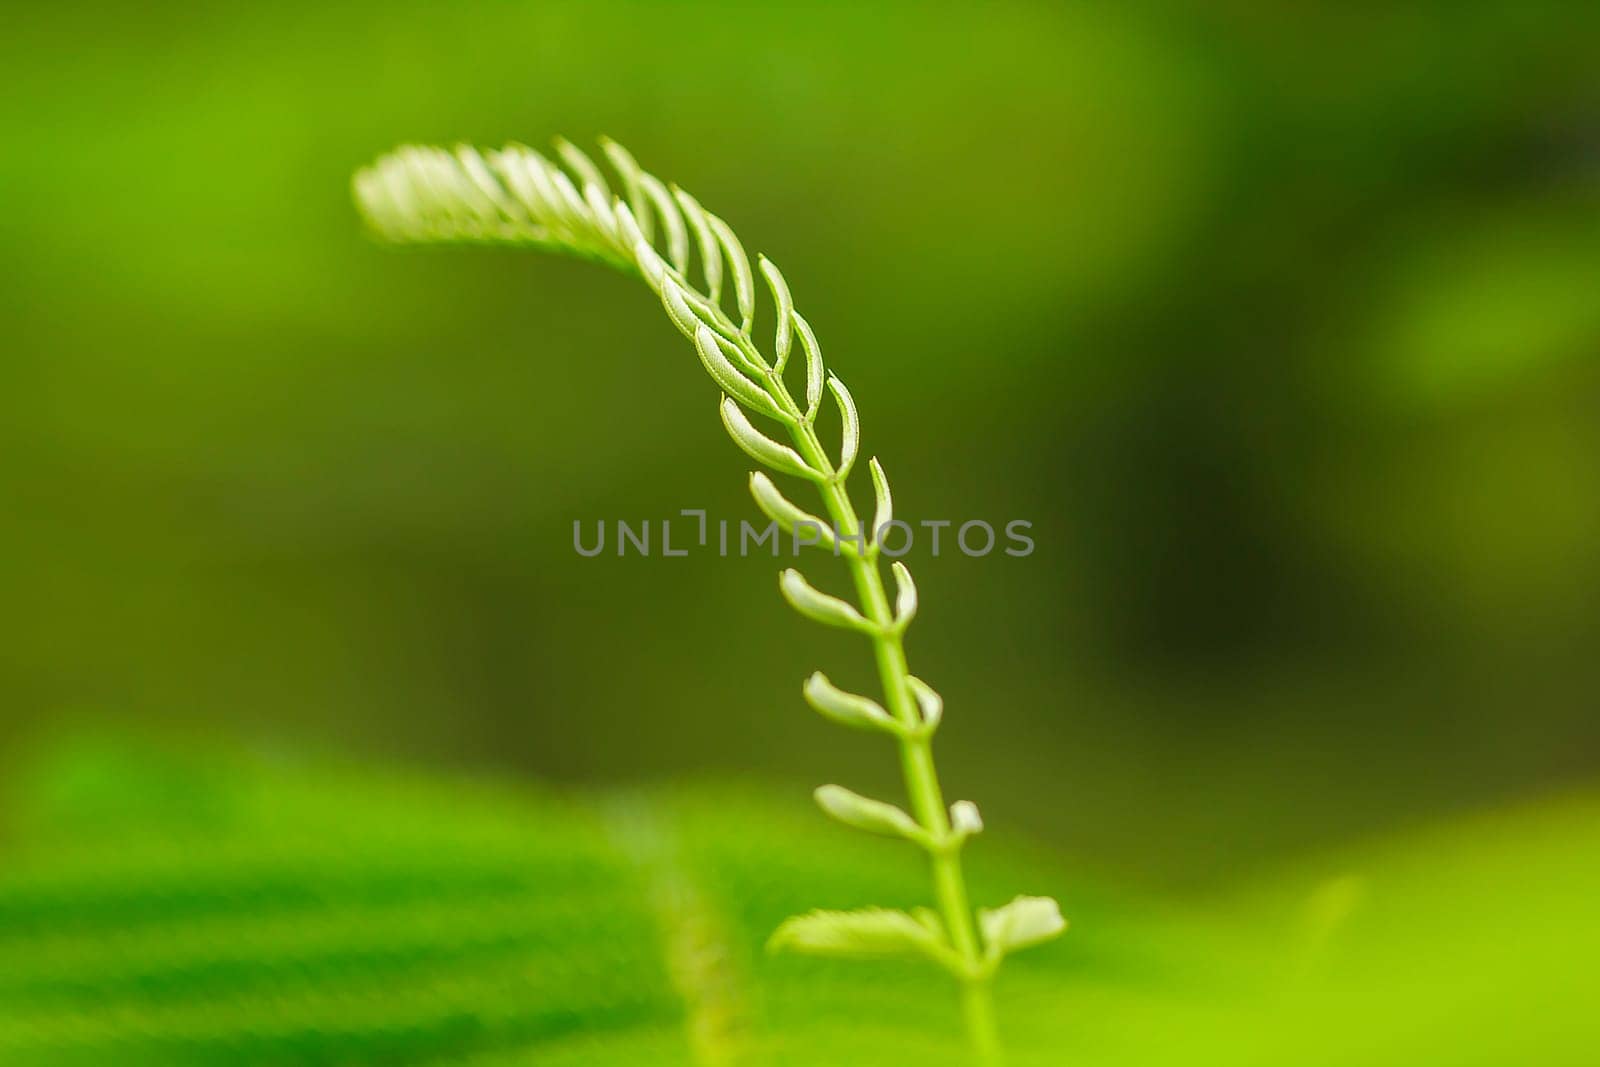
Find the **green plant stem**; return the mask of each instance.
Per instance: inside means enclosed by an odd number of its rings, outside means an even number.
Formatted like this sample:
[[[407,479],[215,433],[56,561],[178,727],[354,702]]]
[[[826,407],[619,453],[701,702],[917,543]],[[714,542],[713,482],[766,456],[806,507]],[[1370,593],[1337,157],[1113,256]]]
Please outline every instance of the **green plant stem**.
[[[900,632],[894,626],[894,616],[875,553],[845,556],[866,617],[877,626],[871,637],[879,675],[889,711],[908,731],[898,740],[904,781],[914,817],[935,842],[948,841],[951,829],[928,734],[920,730],[921,716],[909,683],[910,674]],[[978,1062],[988,1067],[1001,1063],[1001,1052],[990,989],[966,887],[959,848],[939,847],[930,854],[937,903],[952,944],[968,970],[960,979],[962,1012],[968,1037]],[[820,486],[825,505],[843,540],[864,537],[853,505],[811,423],[799,418],[799,409],[778,377],[768,374],[768,389],[782,408],[798,418],[791,435],[802,457],[828,477]]]
[[[990,968],[986,968],[962,869],[959,846],[945,847],[951,829],[928,734],[920,729],[923,720],[909,683],[910,671],[875,552],[844,553],[866,617],[875,624],[871,637],[881,685],[890,712],[907,731],[898,739],[904,782],[913,815],[932,840],[941,844],[930,853],[936,901],[951,943],[966,972],[958,976],[963,1020],[976,1062],[985,1067],[998,1067],[1003,1059],[990,990]],[[836,468],[809,420],[789,392],[780,372],[769,370],[762,375],[762,387],[790,420],[791,437],[801,457],[823,476],[818,488],[841,541],[866,544],[865,532]],[[759,365],[766,365],[747,337],[714,305],[707,308],[717,327]]]

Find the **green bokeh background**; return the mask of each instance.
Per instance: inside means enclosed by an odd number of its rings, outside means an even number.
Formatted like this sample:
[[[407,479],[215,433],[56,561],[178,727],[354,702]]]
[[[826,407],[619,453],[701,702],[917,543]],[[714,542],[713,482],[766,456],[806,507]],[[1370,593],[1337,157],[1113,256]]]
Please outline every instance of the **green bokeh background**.
[[[987,816],[1136,885],[1207,887],[1345,840],[1591,783],[1600,767],[1600,76],[1600,10],[1581,4],[1264,5],[620,4],[40,5],[7,13],[0,51],[9,91],[0,100],[0,446],[5,449],[0,744],[81,722],[426,767],[491,769],[585,785],[736,776],[803,790],[823,778],[892,793],[893,761],[803,709],[797,684],[813,667],[864,684],[863,651],[793,617],[777,600],[772,559],[576,557],[572,521],[662,519],[687,506],[749,518],[742,460],[717,425],[713,390],[644,291],[600,269],[508,250],[389,251],[364,240],[347,197],[350,170],[396,143],[617,137],[653,171],[681,182],[783,266],[834,367],[849,381],[907,519],[1031,519],[1038,551],[1027,559],[912,556],[924,599],[909,654],[949,702],[942,760],[951,794],[980,798]]]
[[[991,829],[969,863],[978,901],[1054,892],[1075,924],[1067,939],[1008,964],[999,1009],[1018,1064],[1588,1064],[1594,1048],[1600,666],[1600,7],[1575,3],[1191,4],[288,3],[23,6],[0,19],[0,775],[0,1058],[33,1067],[112,1063],[691,1063],[693,1004],[671,984],[672,946],[649,940],[681,881],[707,901],[768,1064],[959,1062],[941,977],[761,956],[764,934],[795,909],[921,902],[927,890],[914,856],[850,837],[809,810],[808,789],[826,779],[892,798],[900,786],[882,745],[823,723],[798,697],[808,671],[869,687],[865,650],[782,606],[772,559],[578,557],[572,523],[755,516],[709,382],[642,287],[594,267],[506,249],[384,249],[363,237],[348,196],[349,173],[396,143],[616,138],[781,263],[834,368],[849,382],[907,520],[1031,520],[1033,556],[911,555],[923,601],[908,653],[949,706],[939,745],[948,795],[979,799]],[[842,574],[817,556],[806,573],[835,589]]]

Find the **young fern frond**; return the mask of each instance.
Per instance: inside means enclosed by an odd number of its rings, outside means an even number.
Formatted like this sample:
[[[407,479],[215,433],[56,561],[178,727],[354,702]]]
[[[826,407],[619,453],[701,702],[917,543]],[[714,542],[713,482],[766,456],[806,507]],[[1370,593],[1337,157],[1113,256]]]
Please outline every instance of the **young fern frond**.
[[[943,699],[908,670],[902,639],[918,609],[917,589],[904,563],[893,563],[896,592],[892,604],[879,567],[880,541],[894,513],[888,479],[875,456],[868,461],[877,506],[870,530],[860,522],[845,486],[859,451],[859,418],[854,400],[841,380],[827,371],[815,333],[794,305],[788,281],[765,255],[756,260],[775,310],[770,360],[752,333],[756,321],[755,270],[733,230],[689,194],[646,173],[620,144],[600,142],[622,191],[615,195],[598,165],[566,140],[555,143],[562,166],[528,147],[513,144],[497,150],[402,147],[354,175],[355,200],[375,236],[396,243],[483,242],[529,245],[600,261],[638,275],[657,293],[672,324],[691,342],[705,370],[723,393],[719,414],[735,443],[762,466],[815,483],[832,526],[789,500],[764,472],[751,473],[751,491],[759,508],[787,531],[816,527],[815,543],[847,561],[860,605],[821,592],[791,568],[780,575],[781,593],[803,616],[864,634],[872,644],[883,692],[883,703],[839,690],[817,672],[802,687],[807,703],[834,722],[891,735],[900,747],[910,811],[829,784],[816,791],[816,801],[829,815],[857,829],[901,838],[928,852],[938,910],[815,912],[786,921],[773,935],[770,947],[833,956],[921,955],[942,965],[959,980],[966,1026],[979,1060],[990,1064],[1000,1057],[988,985],[1004,954],[1056,937],[1066,927],[1054,900],[1023,896],[996,910],[972,911],[960,859],[964,843],[983,828],[977,807],[967,800],[945,808],[930,744],[943,713]],[[838,450],[827,449],[813,426],[826,390],[833,395],[843,425]],[[793,398],[782,374],[796,343],[805,357],[805,394]],[[785,445],[751,422],[756,414],[790,439]],[[690,271],[692,252],[698,252],[698,281]]]

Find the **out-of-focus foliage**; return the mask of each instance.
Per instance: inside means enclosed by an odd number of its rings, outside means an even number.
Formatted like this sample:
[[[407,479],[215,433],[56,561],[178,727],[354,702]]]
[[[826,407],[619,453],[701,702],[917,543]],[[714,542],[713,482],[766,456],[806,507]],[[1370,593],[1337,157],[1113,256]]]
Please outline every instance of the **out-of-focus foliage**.
[[[0,857],[0,1060],[22,1067],[92,1064],[532,1064],[863,1065],[964,1063],[948,984],[916,964],[828,963],[761,953],[773,924],[823,893],[828,903],[917,902],[923,879],[914,855],[893,856],[814,820],[804,805],[749,787],[567,797],[480,782],[368,774],[242,757],[195,759],[93,744],[70,749],[28,769]],[[1600,883],[1600,801],[1576,796],[1324,856],[1255,889],[1194,908],[1116,891],[1038,850],[1013,847],[980,868],[979,900],[1020,883],[1061,895],[1077,922],[1068,938],[1015,959],[998,987],[1014,1063],[1392,1066],[1527,1063],[1578,1067],[1600,1037],[1591,1007],[1600,988],[1585,964],[1600,947],[1591,905]]]
[[[829,355],[872,420],[863,448],[884,457],[905,519],[1032,519],[1039,551],[1022,561],[913,553],[926,610],[911,653],[950,704],[946,774],[1000,826],[1021,824],[1141,880],[1210,882],[1325,842],[1595,776],[1600,624],[1600,227],[1600,7],[1573,3],[796,5],[626,2],[12,5],[0,34],[0,337],[1,744],[61,716],[100,716],[450,763],[498,763],[561,780],[616,782],[692,769],[814,779],[822,766],[863,789],[888,790],[881,751],[841,742],[800,705],[797,682],[818,658],[845,663],[775,602],[772,560],[577,558],[572,521],[664,519],[689,506],[749,518],[744,464],[710,416],[713,392],[653,306],[622,297],[617,278],[513,253],[388,254],[363,239],[347,198],[350,169],[396,143],[614,136],[716,205],[752,246],[780,259]]]

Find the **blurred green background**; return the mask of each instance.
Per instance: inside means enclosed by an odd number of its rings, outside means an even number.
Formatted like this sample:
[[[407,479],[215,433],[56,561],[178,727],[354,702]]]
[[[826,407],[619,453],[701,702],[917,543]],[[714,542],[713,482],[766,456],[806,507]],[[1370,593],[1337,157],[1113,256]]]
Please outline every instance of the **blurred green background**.
[[[824,778],[892,794],[894,764],[804,709],[797,686],[811,668],[864,683],[862,650],[793,617],[775,595],[773,560],[577,558],[572,521],[660,519],[692,506],[732,519],[752,516],[739,457],[716,422],[713,390],[645,292],[604,270],[511,250],[386,251],[363,239],[347,193],[350,171],[396,143],[618,138],[656,173],[681,182],[783,266],[833,365],[850,383],[905,518],[1031,519],[1038,548],[1029,559],[912,556],[925,602],[909,654],[949,703],[943,762],[951,794],[980,798],[988,817],[1135,884],[1203,887],[1352,838],[1594,782],[1600,763],[1600,9],[1585,4],[695,4],[386,2],[345,5],[33,5],[5,15],[0,168],[0,439],[5,449],[0,744],[83,722],[430,767],[486,769],[585,785],[738,776],[804,789]]]

